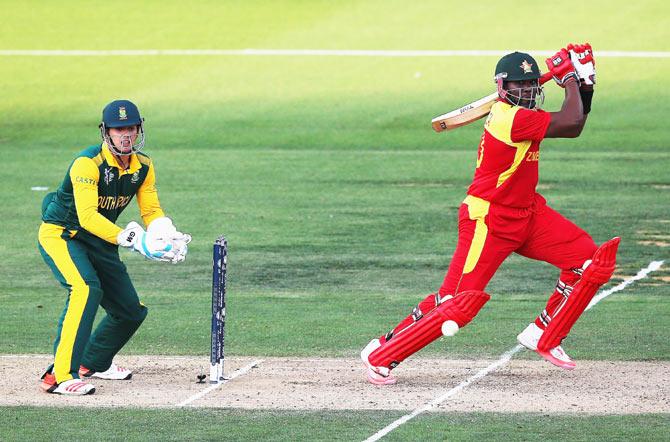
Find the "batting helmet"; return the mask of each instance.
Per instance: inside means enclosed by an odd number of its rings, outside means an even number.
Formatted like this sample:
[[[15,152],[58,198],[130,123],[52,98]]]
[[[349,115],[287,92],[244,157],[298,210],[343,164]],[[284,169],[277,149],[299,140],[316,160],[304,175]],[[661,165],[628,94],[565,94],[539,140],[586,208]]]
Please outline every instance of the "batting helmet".
[[[513,105],[531,108],[539,107],[544,100],[543,88],[539,85],[539,81],[541,74],[538,66],[534,58],[527,53],[517,52],[513,52],[502,57],[496,65],[494,81],[497,83],[499,97]],[[526,80],[532,80],[536,81],[536,85],[529,88],[524,88],[508,89],[504,86],[506,81],[524,81]],[[522,93],[524,89],[531,89],[531,98],[523,98]]]
[[[534,80],[539,79],[541,75],[537,64],[534,58],[528,54],[519,52],[513,52],[502,57],[497,63],[495,71],[495,79],[501,78],[504,80],[511,81]]]
[[[128,100],[116,100],[106,105],[102,112],[102,120],[99,126],[103,140],[115,154],[125,156],[139,151],[143,148],[145,141],[145,134],[143,124],[144,120],[141,116],[139,110],[135,104]],[[130,126],[138,126],[138,134],[137,139],[133,143],[129,151],[121,151],[113,142],[109,136],[108,129],[113,128],[129,127]]]

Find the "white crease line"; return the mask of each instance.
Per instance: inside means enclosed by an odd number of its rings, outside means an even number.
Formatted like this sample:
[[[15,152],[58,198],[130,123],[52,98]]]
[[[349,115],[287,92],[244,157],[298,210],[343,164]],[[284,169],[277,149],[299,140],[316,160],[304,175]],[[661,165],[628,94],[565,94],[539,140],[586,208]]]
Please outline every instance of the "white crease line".
[[[99,56],[337,56],[372,57],[462,57],[503,56],[512,50],[374,50],[322,49],[259,49],[249,48],[247,49],[162,49],[114,50],[32,50],[8,49],[0,50],[0,56],[78,56],[82,57]],[[595,51],[596,57],[643,58],[670,58],[670,52],[666,51]],[[551,56],[556,51],[540,50],[522,50],[538,56]]]
[[[645,277],[650,273],[659,269],[665,261],[652,261],[645,269],[641,269],[636,275],[630,278],[625,280],[616,286],[610,289],[603,291],[594,297],[586,308],[585,310],[589,310],[591,308],[601,300],[615,292],[622,290],[628,285],[637,280],[641,279]]]
[[[469,385],[474,382],[500,367],[504,365],[510,360],[512,356],[523,348],[521,345],[518,345],[502,355],[500,359],[459,384],[458,385],[432,401],[395,421],[386,427],[365,440],[364,442],[371,442],[379,440],[379,439],[413,418],[431,409],[440,405],[443,401],[456,394]]]
[[[255,367],[263,361],[261,358],[233,372],[230,376],[220,383],[214,384],[202,391],[177,404],[177,407],[182,407],[187,405],[194,401],[203,397],[210,392],[218,388],[222,385],[246,373],[250,370]]]
[[[525,347],[518,345],[503,354],[497,361],[482,369],[474,375],[459,384],[442,395],[410,413],[398,419],[368,438],[363,442],[371,442],[376,441],[408,421],[419,415],[429,410],[438,406],[447,399],[456,394],[466,387],[495,370],[503,366],[511,360],[512,356]],[[592,299],[592,303],[586,308],[588,309],[610,294],[621,290],[633,282],[643,278],[652,272],[659,269],[664,261],[652,261],[647,268],[641,270],[634,276],[625,280],[611,289],[605,290]]]

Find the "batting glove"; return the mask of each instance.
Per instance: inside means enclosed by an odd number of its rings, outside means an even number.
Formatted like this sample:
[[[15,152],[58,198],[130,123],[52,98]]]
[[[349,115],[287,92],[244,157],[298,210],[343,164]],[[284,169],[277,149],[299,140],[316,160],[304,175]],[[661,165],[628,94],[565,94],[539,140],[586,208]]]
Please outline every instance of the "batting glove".
[[[570,81],[576,81],[579,85],[579,78],[571,61],[570,55],[564,47],[553,56],[545,60],[546,64],[554,79],[559,86],[564,87]]]
[[[591,46],[588,42],[583,45],[577,45],[569,44],[567,48],[568,49],[571,61],[582,84],[591,85],[595,84],[595,62]]]

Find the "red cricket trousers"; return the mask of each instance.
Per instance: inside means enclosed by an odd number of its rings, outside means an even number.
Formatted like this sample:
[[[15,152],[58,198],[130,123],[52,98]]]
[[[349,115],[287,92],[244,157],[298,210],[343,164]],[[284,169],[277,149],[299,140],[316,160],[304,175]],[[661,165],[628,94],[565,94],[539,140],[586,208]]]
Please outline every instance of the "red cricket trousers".
[[[542,330],[546,327],[554,315],[567,299],[571,289],[580,278],[582,265],[593,256],[597,246],[589,234],[546,204],[546,200],[536,193],[534,203],[528,208],[515,208],[493,204],[472,196],[467,197],[459,210],[459,234],[457,246],[448,271],[438,292],[440,296],[451,295],[467,290],[484,290],[488,283],[504,260],[513,252],[532,259],[548,262],[560,269],[560,274],[554,291],[548,300],[545,308],[534,321]],[[423,308],[429,308],[433,300],[427,296]]]
[[[504,260],[513,252],[532,259],[548,262],[562,270],[558,281],[571,286],[579,279],[579,275],[572,270],[581,268],[585,261],[591,258],[597,247],[590,235],[547,205],[542,195],[536,194],[535,202],[530,208],[515,208],[493,204],[472,196],[466,198],[459,211],[459,234],[457,246],[448,271],[438,293],[442,296],[455,294],[467,290],[484,290],[488,283]]]
[[[559,268],[560,275],[554,291],[550,297],[544,310],[535,320],[539,328],[545,329],[556,311],[563,305],[575,283],[580,279],[582,265],[593,256],[597,247],[590,235],[547,205],[545,199],[537,193],[534,202],[529,208],[515,208],[493,204],[476,197],[468,196],[459,209],[459,233],[457,246],[443,283],[438,292],[440,298],[469,290],[483,291],[503,261],[514,252],[526,257],[547,262]],[[382,343],[401,331],[420,317],[435,308],[437,300],[435,294],[430,294],[389,333],[379,338]]]

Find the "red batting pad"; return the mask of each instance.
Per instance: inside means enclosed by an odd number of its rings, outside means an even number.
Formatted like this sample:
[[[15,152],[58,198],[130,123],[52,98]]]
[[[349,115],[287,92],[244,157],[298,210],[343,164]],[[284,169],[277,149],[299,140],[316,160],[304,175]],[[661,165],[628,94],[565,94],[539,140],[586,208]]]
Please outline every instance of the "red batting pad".
[[[616,263],[616,255],[620,241],[618,236],[600,245],[594,254],[591,263],[584,271],[581,278],[574,286],[572,292],[563,306],[554,316],[544,332],[538,343],[538,350],[547,351],[561,344],[562,340],[568,335],[572,327],[584,311],[599,288],[609,280],[614,272]]]
[[[444,301],[420,319],[398,333],[369,355],[369,361],[372,365],[393,368],[408,357],[442,336],[441,327],[444,322],[448,320],[456,321],[460,329],[468,324],[477,314],[483,306],[491,297],[484,292],[475,290],[461,292],[454,297]]]

